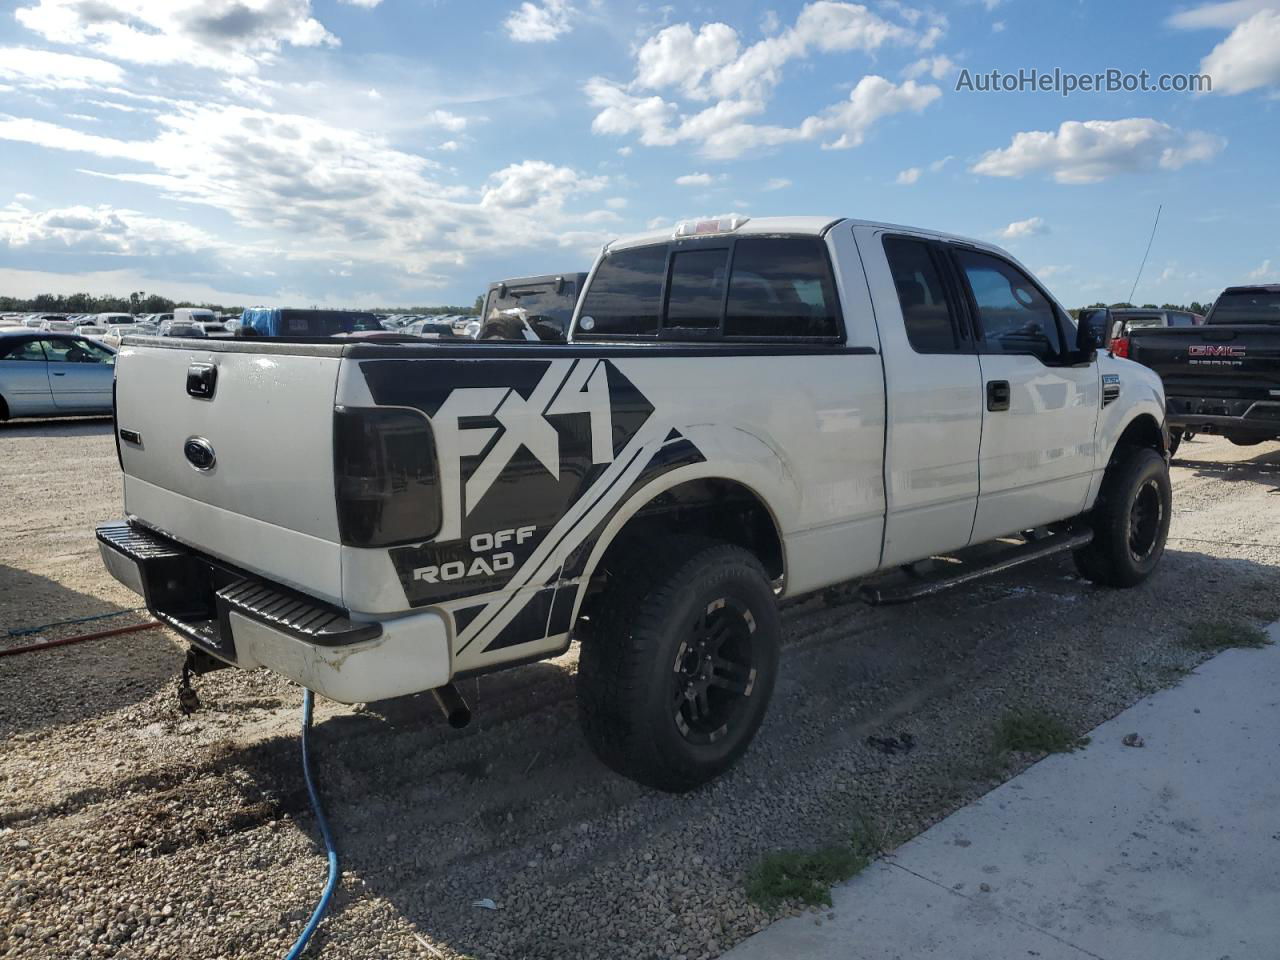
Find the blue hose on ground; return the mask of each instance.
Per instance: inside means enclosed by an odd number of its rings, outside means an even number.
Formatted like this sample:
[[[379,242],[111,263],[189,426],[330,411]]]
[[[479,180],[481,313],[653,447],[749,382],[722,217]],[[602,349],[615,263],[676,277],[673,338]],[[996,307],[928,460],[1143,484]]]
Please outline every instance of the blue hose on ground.
[[[148,609],[144,606],[130,609],[125,609],[103,614],[81,617],[58,621],[35,626],[9,629],[6,633],[5,637],[13,637],[24,636],[44,631],[59,626],[92,622],[98,620],[119,616],[126,614],[145,611]]]
[[[327,849],[328,865],[328,878],[321,896],[306,926],[287,955],[285,960],[297,960],[304,951],[328,908],[337,884],[339,874],[338,859],[332,835],[322,807],[310,764],[308,735],[312,725],[313,695],[312,690],[304,689],[303,706],[303,722],[301,742],[303,772],[312,807]]]

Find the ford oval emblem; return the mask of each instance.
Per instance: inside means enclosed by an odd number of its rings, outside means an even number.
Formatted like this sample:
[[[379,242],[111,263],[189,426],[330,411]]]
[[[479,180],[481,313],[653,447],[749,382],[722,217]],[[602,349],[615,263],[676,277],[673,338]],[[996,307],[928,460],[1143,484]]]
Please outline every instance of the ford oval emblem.
[[[214,450],[208,441],[199,437],[192,437],[186,441],[183,448],[185,457],[192,466],[201,471],[208,471],[215,465],[216,459]]]

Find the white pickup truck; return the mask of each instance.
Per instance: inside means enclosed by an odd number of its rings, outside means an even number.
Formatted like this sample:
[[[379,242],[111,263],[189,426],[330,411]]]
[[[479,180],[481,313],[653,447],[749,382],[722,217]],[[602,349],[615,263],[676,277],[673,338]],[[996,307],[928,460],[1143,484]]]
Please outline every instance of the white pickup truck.
[[[106,566],[191,644],[197,664],[268,668],[338,702],[361,702],[432,690],[455,722],[467,716],[452,680],[560,654],[579,638],[579,713],[592,748],[616,771],[665,790],[691,789],[724,771],[743,754],[761,721],[779,669],[778,601],[875,574],[862,593],[871,602],[899,601],[1056,552],[1071,551],[1084,578],[1122,588],[1144,581],[1162,556],[1171,513],[1164,397],[1154,372],[1106,353],[1106,317],[1077,325],[1028,271],[995,246],[931,231],[838,218],[732,219],[693,222],[606,246],[593,268],[564,343],[126,339],[117,359],[116,427],[128,519],[97,531]],[[1003,549],[941,578],[922,572],[921,560],[1004,538]]]

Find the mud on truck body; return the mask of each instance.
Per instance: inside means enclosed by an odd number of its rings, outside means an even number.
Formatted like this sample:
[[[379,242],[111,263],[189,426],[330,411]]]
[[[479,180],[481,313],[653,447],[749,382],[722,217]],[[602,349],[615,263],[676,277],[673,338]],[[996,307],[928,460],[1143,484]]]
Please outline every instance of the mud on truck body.
[[[918,229],[827,218],[700,221],[607,246],[593,268],[566,343],[370,343],[270,340],[199,342],[129,338],[118,357],[116,422],[127,518],[98,530],[104,562],[205,658],[247,669],[266,667],[339,702],[364,702],[434,689],[446,707],[460,705],[452,680],[563,653],[579,638],[579,714],[591,746],[615,770],[662,789],[687,790],[723,772],[743,754],[762,720],[779,667],[779,601],[1009,535],[1021,535],[1020,560],[1070,550],[1083,576],[1115,587],[1140,583],[1160,560],[1170,515],[1162,391],[1150,370],[1099,352],[1105,333],[1071,318],[1018,263],[993,246]],[[922,587],[889,582],[868,599],[907,599]]]

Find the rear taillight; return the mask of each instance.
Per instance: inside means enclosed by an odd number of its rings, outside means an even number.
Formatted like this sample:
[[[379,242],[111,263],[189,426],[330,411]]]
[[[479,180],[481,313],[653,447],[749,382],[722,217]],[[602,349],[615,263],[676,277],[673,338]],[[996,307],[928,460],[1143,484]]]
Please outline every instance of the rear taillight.
[[[336,500],[342,543],[358,547],[380,547],[429,539],[438,531],[441,521],[441,505],[434,441],[430,423],[424,414],[407,409],[338,407],[335,411],[334,455]]]
[[[1129,358],[1129,337],[1114,338],[1111,345],[1111,352],[1115,357]]]

